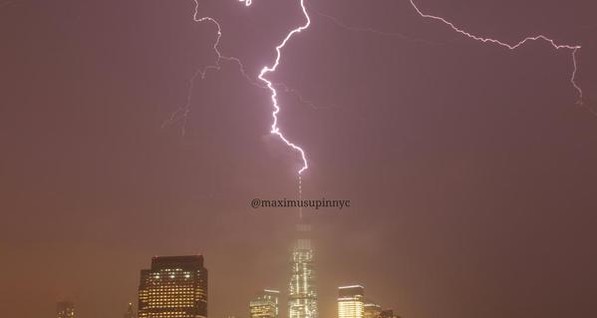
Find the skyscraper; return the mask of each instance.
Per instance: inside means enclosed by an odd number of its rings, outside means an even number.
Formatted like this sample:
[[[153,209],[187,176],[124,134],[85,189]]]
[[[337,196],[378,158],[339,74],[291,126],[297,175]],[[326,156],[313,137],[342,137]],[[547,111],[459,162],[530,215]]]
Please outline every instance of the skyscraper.
[[[289,287],[289,318],[318,318],[317,298],[317,294],[315,290],[315,279],[313,259],[313,253],[310,236],[310,226],[305,224],[300,224],[297,228],[298,237],[292,250],[291,265],[291,277]]]
[[[338,288],[338,318],[364,318],[364,287],[359,285],[352,285],[350,286],[344,286]]]
[[[57,318],[74,318],[75,316],[75,310],[74,305],[72,302],[68,301],[62,301],[57,303]]]
[[[153,257],[150,269],[141,270],[139,291],[138,318],[207,318],[208,284],[208,273],[204,265],[203,256],[199,255],[187,256]]]
[[[255,299],[251,301],[249,305],[251,318],[279,318],[279,291],[271,290],[266,289]]]

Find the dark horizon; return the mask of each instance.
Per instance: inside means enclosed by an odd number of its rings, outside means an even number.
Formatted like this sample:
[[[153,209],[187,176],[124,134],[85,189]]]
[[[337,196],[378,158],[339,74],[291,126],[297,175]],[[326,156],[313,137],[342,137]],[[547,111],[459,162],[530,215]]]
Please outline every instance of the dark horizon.
[[[281,65],[269,78],[279,84],[279,126],[288,138],[303,148],[310,163],[301,180],[302,199],[351,200],[349,208],[304,209],[312,218],[321,318],[335,318],[337,286],[355,283],[365,285],[367,295],[406,318],[500,318],[592,316],[597,295],[597,191],[597,103],[597,3],[587,0],[495,0],[415,1],[425,12],[443,17],[476,34],[515,43],[528,36],[542,33],[559,44],[579,45],[575,81],[583,90],[582,106],[571,78],[574,66],[569,49],[556,50],[546,41],[532,41],[514,51],[469,39],[437,21],[420,17],[407,0],[352,1],[306,0],[313,23],[286,44]],[[0,161],[2,279],[0,310],[6,316],[30,318],[55,315],[58,300],[73,300],[80,318],[122,317],[129,302],[136,303],[140,272],[154,255],[204,255],[210,278],[209,305],[211,318],[248,317],[248,304],[255,292],[269,287],[288,293],[289,252],[298,215],[296,208],[251,208],[251,200],[299,199],[297,171],[302,165],[299,155],[270,133],[273,118],[270,91],[254,86],[261,69],[275,60],[275,47],[289,31],[305,22],[297,1],[253,0],[250,8],[236,0],[204,0],[198,9],[201,16],[215,17],[222,27],[221,53],[241,59],[249,79],[242,76],[236,63],[226,60],[190,85],[189,81],[200,69],[217,63],[213,45],[218,33],[213,23],[193,21],[194,0],[74,1],[0,0],[0,142],[2,155]],[[175,114],[188,102],[190,111],[184,121]]]

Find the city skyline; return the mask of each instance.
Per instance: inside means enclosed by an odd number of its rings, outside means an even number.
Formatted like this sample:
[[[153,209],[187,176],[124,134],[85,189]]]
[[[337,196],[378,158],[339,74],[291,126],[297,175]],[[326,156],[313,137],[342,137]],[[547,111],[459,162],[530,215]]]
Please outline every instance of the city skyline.
[[[249,304],[247,312],[226,313],[225,317],[268,318],[287,318],[292,315],[301,316],[314,311],[304,310],[310,308],[317,308],[317,294],[314,281],[315,263],[313,242],[311,238],[313,228],[301,215],[297,224],[293,226],[294,234],[288,244],[290,248],[289,261],[282,270],[290,273],[287,286],[290,287],[284,292],[272,289],[265,289],[252,300],[246,300]],[[196,317],[185,313],[155,316],[165,304],[172,302],[186,307],[195,291],[187,290],[189,286],[189,281],[196,279],[203,284],[208,281],[207,276],[207,270],[204,266],[204,257],[200,254],[192,255],[164,255],[151,257],[151,267],[140,271],[136,305],[130,302],[127,303],[126,310],[122,317],[127,318],[143,318],[164,317],[181,318]],[[58,318],[81,318],[74,315],[74,301],[60,301],[57,308],[69,308],[69,316],[64,317],[59,314]],[[203,285],[195,295],[201,295],[204,300],[203,310],[207,309],[207,285]],[[280,313],[281,305],[284,300],[288,302],[288,311]],[[159,284],[164,280],[175,284],[165,289]],[[337,318],[349,318],[338,316],[334,309],[332,317]],[[258,308],[255,317],[252,311],[253,305]],[[291,310],[293,304],[298,305],[295,311]],[[313,219],[313,215],[309,215],[306,219]],[[270,311],[275,307],[275,315]],[[380,318],[380,315],[367,318]],[[198,272],[196,276],[192,275],[194,271]],[[391,315],[384,318],[395,318]],[[329,289],[326,294],[332,294]]]
[[[185,256],[156,256],[152,258],[151,269],[141,270],[138,298],[138,316],[134,315],[133,303],[129,303],[124,318],[207,318],[208,299],[207,270],[204,266],[204,255],[187,255]],[[300,219],[296,229],[296,238],[292,244],[289,288],[287,294],[271,289],[264,289],[248,302],[248,318],[318,317],[315,277],[315,266],[311,236],[311,225],[303,220],[303,214],[300,210]],[[363,285],[338,286],[338,304],[336,318],[396,318],[392,310],[385,309],[366,298]],[[62,301],[59,305],[58,318],[74,318],[74,304]],[[288,314],[280,316],[280,301],[285,295],[288,300]],[[70,306],[73,316],[61,316],[60,307]],[[245,315],[232,315],[237,318]],[[195,305],[198,300],[202,305]]]
[[[312,0],[150,0],[54,1],[0,0],[0,247],[3,263],[0,311],[4,316],[30,318],[55,316],[58,301],[72,301],[76,318],[123,318],[131,301],[137,312],[140,269],[150,269],[149,261],[156,255],[204,255],[209,273],[209,318],[248,317],[250,302],[264,288],[280,290],[279,317],[289,316],[289,288],[298,284],[293,309],[320,318],[333,318],[337,312],[338,286],[357,284],[366,287],[364,307],[387,318],[504,318],[592,316],[597,292],[597,253],[593,253],[597,223],[597,115],[597,39],[594,18],[597,2],[588,0],[390,0],[368,1]],[[291,262],[297,236],[298,206],[310,220],[312,247],[296,251],[295,274]]]
[[[169,255],[151,257],[151,268],[140,270],[137,307],[136,315],[133,303],[129,302],[122,318],[207,318],[209,281],[203,255]],[[264,289],[248,302],[248,318],[313,317],[317,317],[317,297],[314,270],[315,266],[311,236],[312,226],[303,220],[303,215],[301,211],[290,255],[290,273],[289,288],[286,294],[274,289]],[[367,299],[362,285],[338,286],[338,305],[336,318],[396,318],[391,310],[387,310]],[[57,318],[76,318],[74,302],[60,300],[57,304]],[[280,315],[281,297],[288,297],[288,315]],[[241,314],[228,317],[245,317]]]

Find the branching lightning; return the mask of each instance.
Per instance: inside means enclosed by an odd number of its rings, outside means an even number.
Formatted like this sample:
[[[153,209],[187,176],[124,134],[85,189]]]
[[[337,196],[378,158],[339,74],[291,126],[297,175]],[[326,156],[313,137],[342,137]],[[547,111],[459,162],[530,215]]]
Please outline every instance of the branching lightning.
[[[576,81],[577,70],[577,52],[581,49],[580,45],[557,44],[554,40],[544,35],[539,35],[527,37],[514,44],[509,44],[496,39],[483,37],[470,33],[458,27],[453,23],[439,16],[427,14],[420,10],[413,0],[409,0],[410,3],[420,17],[439,21],[448,26],[454,31],[474,40],[486,43],[492,43],[511,50],[515,50],[527,43],[527,42],[541,40],[545,41],[551,45],[554,49],[558,50],[563,49],[571,51],[573,69],[570,80],[571,84],[577,92],[578,96],[578,104],[583,106],[583,91]],[[597,115],[594,110],[588,108],[592,113]]]
[[[558,44],[552,39],[544,35],[529,36],[514,44],[508,44],[497,39],[479,36],[464,30],[458,27],[453,23],[441,17],[425,13],[416,5],[414,0],[408,0],[410,4],[417,14],[423,18],[438,21],[448,26],[454,31],[474,40],[485,43],[490,43],[512,50],[516,50],[528,42],[542,40],[546,42],[556,50],[569,50],[571,53],[573,70],[570,79],[570,83],[576,91],[578,96],[577,104],[584,106],[583,99],[583,92],[576,80],[576,76],[578,72],[577,52],[582,48],[580,45]],[[350,26],[333,16],[312,9],[313,12],[331,21],[335,24],[344,29],[351,31],[368,32],[384,36],[394,36],[406,40],[423,42],[429,44],[437,44],[426,40],[416,39],[412,39],[400,33],[395,33],[377,30],[369,27],[360,27]],[[591,108],[587,107],[588,110],[595,115],[597,115],[597,111]]]
[[[286,93],[295,96],[300,103],[307,105],[315,109],[319,109],[312,101],[306,100],[299,91],[282,83],[275,83],[268,81],[266,82],[262,79],[257,80],[248,75],[242,62],[239,58],[222,54],[220,50],[220,42],[223,34],[221,25],[215,18],[207,16],[201,17],[199,14],[200,0],[194,0],[194,7],[193,20],[198,23],[206,22],[213,24],[216,28],[216,38],[211,48],[217,57],[215,63],[196,70],[188,82],[187,95],[185,104],[172,113],[166,121],[162,124],[162,128],[168,126],[180,120],[182,121],[182,136],[186,135],[186,124],[190,110],[193,91],[197,78],[205,79],[210,70],[220,71],[221,67],[221,61],[231,62],[237,65],[242,76],[246,79],[248,83],[256,87],[270,90],[274,94],[278,95],[274,87],[279,87]],[[252,5],[252,0],[237,0],[243,3],[248,7]],[[281,137],[283,141],[290,146],[288,141],[278,130],[275,134]],[[306,167],[306,161],[303,149],[300,150],[305,165]],[[294,145],[293,149],[299,149],[299,147]],[[279,56],[277,61],[279,63]],[[277,112],[273,115],[276,116]]]
[[[301,32],[309,27],[311,23],[310,17],[305,7],[304,0],[300,0],[300,4],[303,14],[306,19],[305,24],[290,31],[282,41],[281,43],[276,46],[276,58],[274,63],[270,66],[263,67],[258,77],[262,81],[266,84],[271,93],[271,99],[274,110],[272,113],[273,121],[270,133],[271,133],[277,136],[285,143],[300,154],[304,165],[298,170],[298,174],[300,175],[309,167],[304,150],[299,146],[289,141],[283,134],[278,126],[278,114],[280,111],[280,106],[277,98],[278,93],[273,82],[267,79],[266,76],[269,73],[275,72],[280,63],[281,57],[282,57],[281,52],[289,40],[296,34]]]
[[[512,50],[516,50],[528,42],[541,40],[545,41],[556,50],[569,50],[571,54],[573,70],[569,81],[576,91],[578,96],[578,104],[584,106],[583,99],[583,91],[576,81],[576,77],[578,70],[577,52],[581,49],[581,45],[558,44],[552,39],[544,35],[539,35],[526,37],[517,43],[513,44],[509,44],[496,39],[479,36],[468,32],[458,27],[453,23],[439,16],[432,15],[425,13],[415,4],[414,0],[409,0],[411,5],[418,15],[424,18],[439,21],[448,26],[454,31],[474,40],[484,43],[491,43]],[[263,68],[258,77],[260,80],[264,81],[271,92],[271,99],[274,109],[272,114],[273,118],[271,133],[276,135],[290,147],[299,152],[303,160],[303,167],[298,171],[299,175],[308,168],[308,163],[304,152],[302,148],[289,141],[281,132],[278,126],[278,115],[280,108],[277,98],[277,92],[272,82],[265,77],[268,73],[275,72],[280,62],[281,56],[281,51],[292,36],[308,28],[311,21],[305,5],[304,0],[300,0],[301,7],[306,20],[305,24],[291,31],[276,48],[277,56],[274,64]],[[350,30],[372,32],[382,35],[396,36],[409,40],[409,38],[399,33],[391,33],[378,31],[370,28],[349,27],[334,17],[320,13],[318,14],[331,20],[342,27]],[[597,115],[597,111],[587,107],[592,114]],[[246,0],[245,4],[250,5],[252,1]]]
[[[198,68],[189,80],[187,94],[186,103],[174,112],[171,115],[162,125],[163,128],[179,120],[183,120],[182,129],[182,135],[186,135],[186,123],[191,106],[192,94],[196,80],[199,77],[204,80],[207,75],[208,71],[213,70],[219,71],[221,68],[221,62],[224,61],[235,63],[238,67],[241,74],[251,85],[262,88],[266,87],[250,77],[245,70],[245,66],[239,58],[230,56],[223,55],[220,50],[220,43],[222,36],[222,28],[220,23],[214,18],[207,16],[201,17],[199,14],[199,0],[193,0],[195,4],[193,18],[194,22],[201,23],[207,22],[213,24],[216,28],[216,38],[211,48],[216,55],[216,60],[214,64],[206,66],[202,68]],[[239,2],[244,2],[247,7],[251,4],[251,0],[239,0]]]
[[[273,109],[272,114],[273,121],[270,132],[299,154],[302,160],[302,167],[298,170],[299,182],[299,192],[301,192],[300,182],[302,173],[309,168],[309,166],[305,152],[300,146],[290,141],[282,132],[278,124],[278,116],[281,110],[280,103],[278,99],[279,94],[278,89],[285,93],[289,93],[297,96],[300,103],[315,106],[301,96],[298,91],[280,83],[275,83],[267,77],[276,71],[281,62],[282,56],[282,51],[293,36],[309,28],[311,24],[311,19],[304,0],[298,0],[305,20],[304,24],[291,30],[275,48],[276,56],[272,64],[263,67],[255,79],[248,75],[243,64],[239,58],[222,55],[219,47],[222,34],[221,24],[215,19],[209,16],[199,17],[199,0],[194,0],[195,8],[193,18],[195,22],[209,22],[217,27],[217,35],[212,47],[217,56],[216,62],[196,71],[189,81],[189,87],[186,104],[175,112],[164,125],[169,124],[180,119],[186,121],[190,108],[193,86],[198,77],[204,80],[209,70],[220,70],[222,61],[236,63],[242,75],[250,84],[269,91]],[[421,18],[437,21],[449,27],[456,32],[478,42],[493,44],[514,51],[529,42],[542,40],[546,42],[556,50],[570,50],[573,68],[570,81],[578,96],[578,104],[587,108],[592,114],[597,116],[597,111],[583,104],[583,91],[576,80],[578,69],[577,53],[581,50],[581,45],[559,44],[554,40],[542,34],[526,37],[517,43],[511,44],[492,38],[480,36],[466,31],[455,24],[442,17],[429,14],[424,12],[416,5],[415,0],[408,0],[411,6]],[[337,25],[347,30],[374,33],[380,35],[398,37],[402,39],[430,44],[438,44],[420,39],[412,39],[399,33],[386,32],[367,27],[356,27],[348,25],[336,18],[313,9],[316,14],[330,20]],[[252,5],[253,0],[236,0],[248,7]],[[185,129],[183,124],[183,134]]]

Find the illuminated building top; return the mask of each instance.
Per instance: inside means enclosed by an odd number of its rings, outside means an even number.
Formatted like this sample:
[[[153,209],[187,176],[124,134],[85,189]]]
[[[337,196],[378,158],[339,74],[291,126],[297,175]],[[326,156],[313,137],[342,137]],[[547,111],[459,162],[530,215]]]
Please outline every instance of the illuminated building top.
[[[382,312],[382,308],[381,306],[370,301],[366,301],[364,304],[364,318],[380,318],[381,312]]]
[[[344,286],[338,288],[338,318],[364,318],[364,287],[359,285],[352,285],[350,286]]]
[[[291,278],[289,286],[289,318],[318,318],[317,295],[315,288],[315,278],[313,257],[313,253],[310,236],[310,226],[305,224],[300,224],[297,228],[298,237],[292,250],[291,267]]]
[[[250,318],[279,318],[279,291],[271,290],[266,289],[255,299],[251,301],[249,306],[250,310]]]
[[[139,288],[138,318],[207,318],[207,270],[203,265],[203,256],[199,255],[188,256],[156,257],[152,259],[151,269],[142,270]]]

